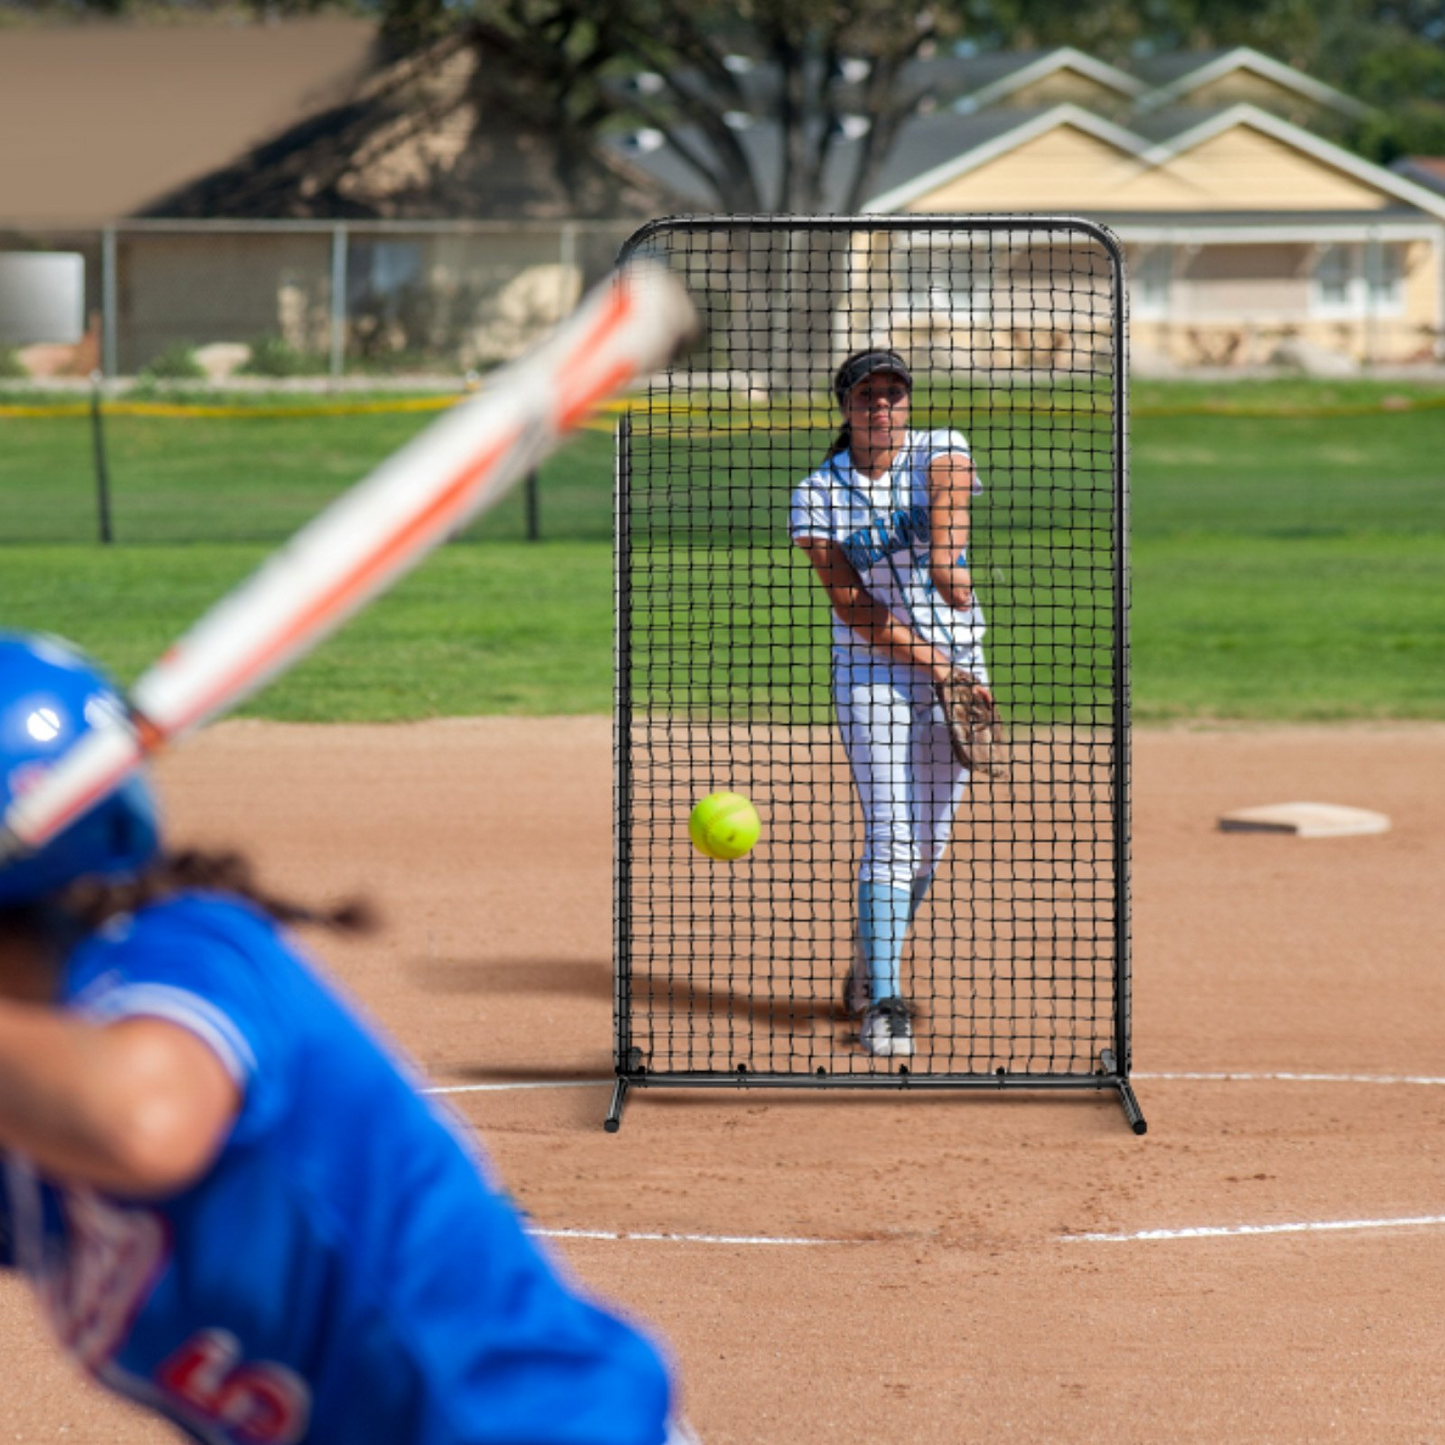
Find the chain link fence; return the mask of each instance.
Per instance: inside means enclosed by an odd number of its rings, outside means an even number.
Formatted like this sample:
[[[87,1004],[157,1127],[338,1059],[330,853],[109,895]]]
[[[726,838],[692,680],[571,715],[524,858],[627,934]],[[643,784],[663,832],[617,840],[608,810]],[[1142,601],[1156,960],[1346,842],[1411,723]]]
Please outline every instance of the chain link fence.
[[[108,378],[147,376],[175,379],[395,377],[401,375],[457,375],[505,362],[571,309],[584,289],[608,270],[630,228],[626,223],[398,223],[125,221],[98,230],[31,232],[0,236],[0,250],[70,252],[84,258],[85,338],[77,348],[25,348],[21,358],[32,376],[85,376],[97,368]]]
[[[283,538],[496,367],[517,355],[573,308],[581,294],[611,269],[631,223],[205,223],[128,221],[91,231],[52,230],[0,235],[0,251],[78,255],[83,275],[83,312],[70,339],[0,336],[0,407],[7,444],[0,450],[1,542],[272,542]],[[472,538],[602,540],[611,538],[610,423],[604,423],[464,536]]]

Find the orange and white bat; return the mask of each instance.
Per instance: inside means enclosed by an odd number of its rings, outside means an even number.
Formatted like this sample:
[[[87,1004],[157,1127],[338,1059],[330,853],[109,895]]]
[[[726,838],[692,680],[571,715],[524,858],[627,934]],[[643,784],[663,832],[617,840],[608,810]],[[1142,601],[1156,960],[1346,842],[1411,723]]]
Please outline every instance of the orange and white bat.
[[[38,848],[110,793],[152,752],[232,708],[311,649],[465,523],[500,500],[600,402],[662,367],[697,327],[697,314],[683,284],[662,264],[635,260],[600,284],[547,339],[496,374],[479,394],[449,411],[313,519],[253,574],[200,618],[130,690],[130,716],[88,733],[13,803],[0,822],[0,857]]]

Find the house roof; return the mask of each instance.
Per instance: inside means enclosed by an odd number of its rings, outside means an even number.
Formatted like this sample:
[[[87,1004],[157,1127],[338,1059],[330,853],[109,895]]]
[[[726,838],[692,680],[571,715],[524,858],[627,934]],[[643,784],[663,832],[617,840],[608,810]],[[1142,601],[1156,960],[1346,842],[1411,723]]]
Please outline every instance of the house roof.
[[[913,148],[914,127],[906,127],[873,196],[864,204],[864,211],[886,214],[896,212],[938,188],[1060,126],[1074,126],[1118,148],[1123,153],[1142,156],[1149,150],[1146,138],[1070,102],[1045,108],[992,111],[953,117],[958,122],[971,121],[980,128],[973,144],[947,152],[948,131],[940,126],[932,148],[939,159],[927,165],[927,155]]]
[[[1250,126],[1406,204],[1445,220],[1445,201],[1431,191],[1256,106],[1241,102],[1205,116],[1175,133],[1155,147],[1148,158],[1161,163],[1180,155],[1238,125]]]
[[[1042,115],[1053,117],[1046,125],[1065,120],[1138,157],[1229,113],[1234,124],[1242,114],[1231,105],[1198,106],[1190,100],[1212,81],[1242,69],[1320,104],[1359,112],[1358,104],[1301,72],[1246,47],[1146,56],[1130,62],[1127,70],[1105,64],[1068,45],[1042,50],[964,55],[941,54],[908,63],[902,81],[910,94],[931,96],[937,108],[917,114],[901,128],[865,208],[885,211],[901,206],[954,175],[961,175],[999,151],[1037,135]],[[763,184],[763,205],[774,206],[780,177],[779,131],[768,115],[767,96],[776,83],[772,68],[763,62],[749,62],[731,74],[742,92],[744,109],[734,117],[734,130]],[[1020,108],[1000,104],[1036,82],[1067,69],[1088,76],[1129,102],[1127,117],[1113,122],[1083,104],[1067,109]],[[713,194],[656,130],[614,140],[613,147],[693,203],[714,204]],[[854,137],[833,146],[823,187],[823,209],[834,213],[846,207],[848,181],[861,143]],[[833,97],[842,110],[861,109],[861,86],[842,80]],[[682,129],[677,137],[707,159],[714,154],[700,130]],[[1289,135],[1301,144],[1309,133],[1293,127]],[[860,113],[846,118],[854,125],[865,123]]]
[[[1137,68],[1154,88],[1153,93],[1140,100],[1141,109],[1166,108],[1189,104],[1189,97],[1210,84],[1235,72],[1246,71],[1295,93],[1317,105],[1353,116],[1368,115],[1370,108],[1305,73],[1246,46],[1202,53],[1196,55],[1164,56],[1140,62]]]
[[[906,79],[926,81],[947,89],[957,96],[997,83],[1022,69],[1029,68],[1057,53],[1058,48],[1048,48],[954,54],[944,53],[911,61],[903,72]]]
[[[897,141],[874,180],[873,195],[887,195],[924,185],[927,178],[942,169],[951,168],[958,157],[985,154],[989,148],[1018,129],[1020,121],[1038,113],[1030,110],[998,110],[968,114],[951,111],[936,112],[915,117],[901,131]],[[847,159],[852,159],[860,142],[854,141],[842,148]],[[863,210],[878,209],[870,199],[863,204]]]
[[[1066,125],[1077,128],[1147,165],[1166,166],[1177,157],[1238,126],[1249,126],[1375,189],[1389,199],[1385,207],[1367,213],[1380,220],[1427,216],[1445,220],[1442,197],[1404,174],[1381,168],[1279,117],[1246,103],[1218,107],[1159,110],[1117,124],[1077,105],[1068,103],[1033,109],[998,109],[967,114],[947,109],[917,116],[905,125],[859,210],[881,214],[898,213],[966,174]],[[707,187],[670,147],[662,146],[633,156],[633,162],[692,205],[707,208],[713,203]],[[764,205],[776,205],[781,153],[778,126],[769,121],[748,123],[736,132],[765,188]],[[846,209],[847,191],[862,141],[842,138],[832,148],[824,178],[823,212],[836,214]],[[1199,211],[1235,227],[1254,215],[1262,225],[1286,217],[1296,225],[1315,211]],[[1119,212],[1135,224],[1150,216],[1162,224],[1183,224],[1187,211]],[[699,132],[685,132],[684,139],[707,154],[707,143]],[[1362,213],[1320,213],[1321,220],[1362,219]],[[1101,196],[1096,215],[1108,214],[1107,198]]]
[[[1071,46],[1062,46],[1030,57],[1016,53],[1012,58],[1014,62],[988,82],[970,89],[954,103],[960,110],[976,110],[995,104],[1027,86],[1038,82],[1063,70],[1073,70],[1116,92],[1122,99],[1137,100],[1147,88],[1143,82],[1124,71],[1098,60]]]
[[[1129,70],[1153,88],[1161,88],[1171,84],[1182,76],[1196,71],[1234,52],[1235,47],[1220,47],[1198,50],[1165,52],[1135,56],[1127,62]]]
[[[1234,109],[1230,105],[1200,106],[1180,106],[1132,114],[1126,122],[1131,132],[1152,145],[1161,145],[1179,136],[1215,121]]]
[[[1037,49],[987,52],[965,55],[942,53],[909,61],[900,75],[907,90],[930,95],[939,102],[967,110],[982,109],[1005,100],[1022,89],[1060,71],[1072,69],[1145,109],[1189,106],[1192,93],[1234,72],[1246,71],[1296,93],[1315,104],[1351,115],[1367,114],[1369,108],[1302,71],[1246,46],[1145,55],[1114,66],[1069,45]],[[775,72],[768,62],[740,59],[730,74],[745,107],[763,106],[776,92]],[[837,95],[844,106],[861,98],[861,88],[844,82]],[[706,90],[713,88],[698,71],[690,70],[682,76],[688,83]]]
[[[1203,228],[1234,229],[1308,229],[1312,232],[1341,227],[1357,231],[1362,228],[1383,227],[1392,229],[1418,227],[1426,220],[1416,208],[1401,203],[1370,210],[1313,210],[1303,215],[1298,210],[1179,210],[1167,212],[1103,208],[1092,214],[1094,218],[1112,226],[1193,232]]]
[[[986,162],[996,160],[1061,126],[1072,126],[1152,165],[1163,166],[1236,126],[1249,126],[1375,189],[1414,216],[1420,213],[1445,221],[1445,202],[1440,194],[1364,159],[1258,107],[1243,103],[1211,110],[1183,110],[1156,113],[1126,127],[1109,122],[1073,104],[1063,104],[1039,111],[1008,113],[1011,124],[974,140],[972,146],[929,168],[924,153],[911,149],[911,128],[904,131],[895,150],[894,166],[902,155],[914,163],[911,177],[891,189],[883,183],[863,209],[886,214],[898,212]],[[1152,212],[1160,222],[1172,222],[1181,212]],[[999,116],[996,112],[968,118],[983,121]],[[1107,198],[1100,197],[1099,215],[1108,211]],[[1290,212],[1296,222],[1312,212]],[[1240,211],[1236,215],[1272,213]]]
[[[370,70],[374,57],[375,25],[354,18],[336,16],[247,24],[195,23],[148,24],[103,22],[0,30],[0,213],[6,222],[93,225],[142,210],[153,198],[231,160],[265,137],[333,102]]]
[[[1410,156],[1398,158],[1390,167],[1406,179],[1429,189],[1445,193],[1445,156]]]
[[[1020,111],[991,111],[969,116],[942,109],[917,116],[904,127],[874,182],[875,189],[890,190],[962,154],[969,154],[1019,125]],[[616,151],[688,203],[709,208],[714,202],[713,194],[694,169],[670,146],[658,144],[653,149],[639,149],[634,138],[620,137],[609,143]],[[774,120],[759,120],[740,125],[734,131],[762,185],[764,207],[777,207],[782,167],[781,129]],[[822,212],[835,215],[846,208],[848,190],[861,150],[862,138],[841,137],[831,147],[823,179]],[[711,159],[715,155],[702,131],[688,127],[677,134],[684,145]]]

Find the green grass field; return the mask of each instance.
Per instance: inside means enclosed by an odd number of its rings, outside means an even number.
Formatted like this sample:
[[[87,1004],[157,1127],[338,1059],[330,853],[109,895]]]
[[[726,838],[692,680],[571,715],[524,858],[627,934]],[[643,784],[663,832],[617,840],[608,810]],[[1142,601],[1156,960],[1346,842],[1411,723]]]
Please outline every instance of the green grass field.
[[[1137,719],[1445,718],[1445,414],[1439,392],[1384,383],[1284,384],[1137,386],[1131,435],[1133,701]],[[116,546],[98,546],[88,419],[0,418],[0,622],[71,635],[129,680],[211,602],[321,506],[430,419],[417,413],[336,418],[106,419]],[[396,720],[441,714],[603,712],[612,706],[611,439],[590,431],[545,466],[540,486],[542,541],[528,542],[520,492],[441,552],[246,710],[252,715],[294,719]],[[777,431],[679,440],[637,425],[634,455],[663,444],[687,475],[642,467],[651,493],[632,519],[640,550],[659,525],[696,560],[681,574],[661,555],[646,554],[652,605],[669,609],[676,641],[725,660],[700,704],[737,703],[738,678],[763,678],[752,704],[794,716],[814,713],[824,673],[812,668],[802,696],[767,671],[779,587],[786,587],[796,627],[818,627],[806,566],[785,541],[787,494],[828,433],[797,433],[781,448]],[[988,419],[962,416],[991,489],[979,505],[974,555],[993,626],[991,645],[1001,684],[1034,689],[1039,717],[1050,714],[1043,679],[1064,662],[1057,635],[1040,630],[1071,583],[1059,568],[1074,565],[1096,593],[1106,494],[1066,495],[1083,462],[1107,482],[1107,428],[1052,436],[1038,417]],[[1031,638],[1030,658],[1010,653],[1009,633]],[[720,582],[736,587],[737,606],[719,608]]]

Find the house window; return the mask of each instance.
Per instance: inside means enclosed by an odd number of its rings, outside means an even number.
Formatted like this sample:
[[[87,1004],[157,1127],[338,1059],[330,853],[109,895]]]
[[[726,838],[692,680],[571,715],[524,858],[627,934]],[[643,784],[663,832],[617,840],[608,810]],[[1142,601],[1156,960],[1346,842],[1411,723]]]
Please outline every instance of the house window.
[[[1157,245],[1144,248],[1132,269],[1131,310],[1134,316],[1142,318],[1158,318],[1167,315],[1169,309],[1173,262],[1172,248],[1166,245]]]
[[[1369,245],[1365,251],[1364,280],[1367,305],[1372,312],[1397,313],[1403,309],[1403,270],[1399,246]]]
[[[988,253],[969,249],[922,245],[908,248],[901,258],[901,283],[895,304],[922,321],[925,317],[958,325],[988,318],[992,304],[992,271]]]
[[[426,323],[423,248],[420,242],[410,240],[361,238],[353,242],[349,255],[347,295],[347,313],[351,328],[351,346],[363,356],[381,355],[424,345]]]
[[[1317,254],[1312,272],[1311,313],[1317,317],[1334,318],[1358,318],[1370,315],[1399,315],[1404,308],[1402,247],[1371,242],[1366,244],[1333,244],[1322,247]]]
[[[1321,314],[1347,314],[1352,310],[1354,258],[1351,247],[1341,244],[1323,246],[1316,259],[1313,272],[1312,309]]]
[[[369,290],[376,295],[389,297],[420,282],[422,274],[422,249],[419,243],[412,241],[383,240],[372,242],[367,248],[358,247],[366,263],[364,280]]]

